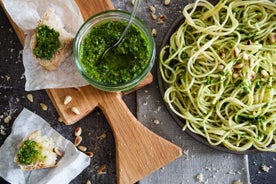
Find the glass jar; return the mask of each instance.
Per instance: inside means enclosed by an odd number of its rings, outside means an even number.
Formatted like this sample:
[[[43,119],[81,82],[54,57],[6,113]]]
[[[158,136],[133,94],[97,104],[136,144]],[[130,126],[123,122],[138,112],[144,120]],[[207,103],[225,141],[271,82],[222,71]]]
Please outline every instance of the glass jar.
[[[87,80],[89,84],[101,90],[113,92],[122,91],[127,91],[137,86],[147,75],[151,70],[153,66],[155,59],[155,55],[156,49],[154,40],[150,30],[148,28],[144,22],[137,17],[134,18],[132,23],[136,29],[138,29],[141,34],[147,45],[148,53],[145,63],[133,77],[123,82],[111,83],[113,82],[100,81],[102,76],[107,76],[112,73],[116,73],[116,71],[104,70],[106,67],[103,66],[101,70],[97,75],[99,78],[95,79],[91,74],[98,65],[102,65],[103,60],[99,59],[95,61],[91,61],[91,59],[83,59],[87,56],[83,56],[89,51],[84,51],[87,46],[94,52],[92,53],[87,53],[93,57],[94,53],[98,51],[102,54],[106,46],[103,48],[99,47],[99,49],[95,46],[87,44],[85,40],[88,35],[92,38],[90,31],[100,25],[104,23],[118,21],[122,22],[126,25],[130,17],[130,13],[119,10],[109,10],[97,14],[91,17],[86,21],[84,23],[79,30],[75,38],[73,47],[74,61],[80,74]],[[110,31],[114,27],[108,27],[100,33],[104,35],[109,35]],[[129,47],[136,47],[137,42],[133,41],[128,43],[130,44]],[[112,65],[111,61],[117,62],[115,57],[116,52],[113,59],[112,57],[107,63]],[[142,50],[137,50],[137,54],[145,52],[143,48]],[[123,66],[121,71],[118,69],[119,63],[117,67],[118,72],[123,74]],[[110,77],[116,81],[116,75]],[[132,61],[123,61],[126,63],[130,63]],[[124,69],[126,74],[128,69]],[[136,67],[132,67],[131,71],[132,70]],[[96,37],[100,35],[95,35]],[[93,66],[91,65],[94,62]]]

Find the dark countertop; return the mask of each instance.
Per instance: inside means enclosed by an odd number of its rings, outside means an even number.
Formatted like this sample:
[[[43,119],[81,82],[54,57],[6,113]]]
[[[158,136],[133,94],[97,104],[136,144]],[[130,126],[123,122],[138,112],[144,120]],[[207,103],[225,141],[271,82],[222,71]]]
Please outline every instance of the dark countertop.
[[[25,81],[24,74],[24,69],[22,61],[22,47],[5,14],[2,8],[0,10],[0,98],[0,127],[3,131],[0,135],[0,145],[2,145],[11,130],[12,123],[24,107],[34,112],[46,120],[54,128],[66,138],[72,141],[74,140],[74,129],[78,126],[83,127],[83,144],[87,146],[94,154],[91,160],[91,165],[87,168],[71,182],[72,184],[83,183],[88,179],[95,183],[116,183],[115,158],[115,148],[113,134],[105,118],[100,109],[96,109],[88,116],[76,124],[68,126],[58,122],[58,115],[52,103],[44,90],[28,92],[24,90]],[[276,153],[257,153],[248,155],[249,160],[250,178],[252,184],[267,184],[276,183]],[[168,12],[168,19],[165,25],[159,25],[152,22],[149,14],[142,14],[143,11],[148,11],[148,7],[142,7],[138,14],[151,28],[158,27],[158,31],[156,39],[157,47],[157,53],[160,48],[158,48],[165,33],[174,19],[174,15],[179,16],[181,10],[184,2],[176,0],[177,6],[164,7],[164,12]],[[135,92],[122,97],[135,116],[136,108],[136,100]],[[118,0],[113,0],[114,4],[116,8],[124,8],[129,9],[123,3]],[[48,111],[43,111],[40,106],[39,103],[44,103],[48,106]],[[272,168],[267,173],[262,170],[262,164]],[[30,102],[26,97],[30,92],[34,98],[34,102]],[[97,170],[102,166],[106,166],[106,170],[100,174]],[[154,2],[161,6],[163,1]],[[1,177],[0,183],[5,183]],[[147,1],[149,4],[151,1]]]

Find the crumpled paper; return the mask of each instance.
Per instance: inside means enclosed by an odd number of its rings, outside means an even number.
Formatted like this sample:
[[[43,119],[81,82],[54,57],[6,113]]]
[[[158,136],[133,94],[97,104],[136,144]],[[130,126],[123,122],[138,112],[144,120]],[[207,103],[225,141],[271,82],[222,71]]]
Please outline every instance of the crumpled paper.
[[[39,21],[44,13],[50,8],[54,10],[58,17],[64,25],[65,30],[66,30],[73,35],[75,35],[82,24],[83,20],[82,16],[78,7],[74,0],[50,0],[46,1],[28,0],[3,0],[3,3],[8,13],[18,27],[22,29],[26,36],[25,41],[23,52],[23,62],[25,70],[25,75],[26,79],[25,90],[28,91],[52,88],[80,87],[88,84],[81,76],[77,70],[73,60],[73,54],[69,57],[54,71],[48,71],[41,67],[35,59],[30,48],[30,40],[32,31],[37,27]]]
[[[54,184],[52,183],[64,184],[68,183],[83,171],[90,163],[90,157],[76,149],[73,143],[67,140],[50,126],[48,123],[39,116],[24,108],[16,119],[13,124],[12,131],[3,144],[0,149],[0,176],[4,178],[7,181],[13,184]],[[31,171],[24,171],[19,168],[14,161],[14,157],[16,153],[17,149],[17,145],[30,133],[40,128],[42,135],[46,135],[54,140],[57,147],[61,148],[64,152],[64,154],[58,162],[56,167],[52,168],[35,170]]]

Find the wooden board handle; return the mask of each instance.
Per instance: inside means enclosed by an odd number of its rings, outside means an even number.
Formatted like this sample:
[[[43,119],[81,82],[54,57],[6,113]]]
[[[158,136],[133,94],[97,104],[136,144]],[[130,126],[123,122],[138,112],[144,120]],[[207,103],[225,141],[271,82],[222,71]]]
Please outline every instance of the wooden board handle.
[[[119,184],[132,183],[139,181],[140,179],[167,164],[182,155],[182,149],[152,132],[140,123],[132,114],[122,99],[120,93],[115,93],[101,92],[95,93],[94,91],[94,98],[97,98],[99,107],[101,108],[113,131],[116,145],[116,156],[117,176]]]

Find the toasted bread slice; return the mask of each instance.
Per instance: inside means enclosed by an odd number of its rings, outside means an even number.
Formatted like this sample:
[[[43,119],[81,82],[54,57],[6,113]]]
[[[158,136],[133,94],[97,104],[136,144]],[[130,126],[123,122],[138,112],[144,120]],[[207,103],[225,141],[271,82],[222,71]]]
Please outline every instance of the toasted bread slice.
[[[46,136],[42,136],[40,130],[36,130],[30,134],[20,142],[17,146],[18,150],[14,158],[14,160],[17,164],[23,170],[32,170],[46,168],[54,167],[56,166],[57,158],[57,153],[55,153],[55,145],[53,141],[49,138]],[[37,159],[33,162],[28,164],[24,163],[20,163],[20,156],[19,151],[27,140],[36,142],[37,143],[36,150],[40,152],[39,159]],[[26,157],[26,154],[22,156]]]
[[[38,57],[34,56],[41,66],[48,70],[56,70],[57,68],[65,59],[66,58],[72,54],[72,47],[74,36],[66,31],[64,28],[62,23],[58,18],[55,13],[53,9],[48,9],[39,22],[37,27],[41,25],[46,25],[51,28],[58,32],[59,32],[59,39],[61,44],[57,52],[53,55],[51,59],[47,60],[47,59],[36,58]],[[34,30],[30,43],[31,50],[33,51],[37,44],[36,30]]]

